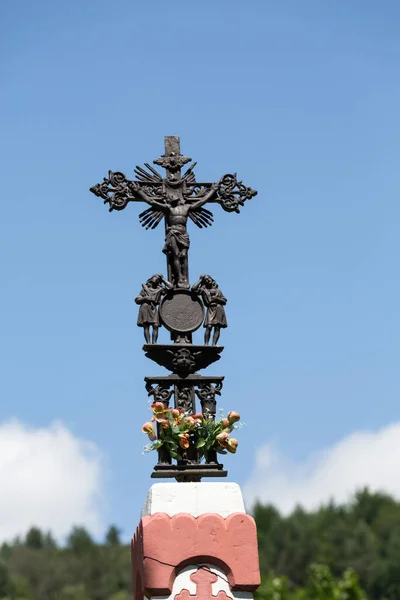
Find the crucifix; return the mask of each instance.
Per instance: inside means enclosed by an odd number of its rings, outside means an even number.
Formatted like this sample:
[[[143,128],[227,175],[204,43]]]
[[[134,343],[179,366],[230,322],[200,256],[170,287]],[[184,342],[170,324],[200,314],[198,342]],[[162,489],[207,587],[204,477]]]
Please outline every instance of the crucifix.
[[[187,222],[189,218],[200,228],[213,225],[213,215],[204,205],[217,202],[227,212],[239,212],[239,207],[258,193],[254,190],[245,186],[237,179],[236,174],[226,174],[217,183],[202,183],[196,182],[193,170],[197,163],[191,163],[182,176],[181,168],[192,160],[180,154],[180,138],[176,136],[165,136],[165,153],[153,163],[166,169],[165,179],[149,164],[145,162],[145,169],[138,166],[134,169],[137,180],[129,180],[123,173],[109,171],[108,176],[103,182],[90,188],[91,192],[100,197],[109,205],[109,210],[123,210],[129,202],[145,202],[151,206],[139,215],[140,224],[147,229],[155,229],[163,218],[165,222],[165,244],[163,250],[167,257],[167,268],[168,280],[176,289],[189,289],[188,254],[190,241],[187,229]]]
[[[218,344],[221,329],[228,327],[225,309],[227,300],[212,276],[204,274],[191,287],[189,281],[188,254],[190,243],[187,225],[189,219],[200,228],[211,226],[214,220],[213,214],[205,205],[218,204],[227,212],[239,212],[245,201],[255,196],[257,192],[236,179],[236,173],[224,175],[217,183],[197,182],[194,173],[195,162],[180,153],[180,137],[166,136],[164,155],[152,162],[167,171],[164,177],[149,163],[134,168],[136,179],[130,180],[121,172],[109,171],[103,182],[89,188],[95,195],[102,198],[110,211],[123,209],[131,202],[143,202],[150,206],[138,215],[141,225],[147,229],[155,229],[164,219],[165,239],[163,250],[167,258],[167,278],[158,273],[147,279],[135,300],[139,307],[137,326],[142,327],[146,343],[143,347],[147,357],[172,373],[167,376],[146,377],[146,391],[154,398],[155,404],[169,411],[169,402],[173,398],[174,410],[196,415],[196,396],[200,402],[202,411],[213,421],[216,415],[216,397],[221,394],[223,376],[199,375],[199,371],[219,360],[223,347]],[[161,445],[157,446],[158,458],[152,477],[173,477],[179,481],[200,481],[201,477],[225,477],[227,473],[216,459],[218,449],[208,447],[206,462],[200,464],[202,455],[198,448],[195,434],[191,435],[189,446],[184,448],[176,464],[172,463],[172,455],[163,441],[162,430],[158,423],[157,432]],[[170,332],[172,344],[158,344],[158,332],[162,325]],[[205,329],[203,345],[192,344],[192,334],[203,325]],[[186,170],[182,173],[182,168],[188,163]]]

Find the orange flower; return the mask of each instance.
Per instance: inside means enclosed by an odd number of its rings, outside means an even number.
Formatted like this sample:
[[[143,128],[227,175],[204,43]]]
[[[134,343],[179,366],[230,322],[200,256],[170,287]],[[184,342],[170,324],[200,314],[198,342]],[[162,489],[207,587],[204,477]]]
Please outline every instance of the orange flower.
[[[151,441],[155,441],[156,440],[156,436],[154,427],[152,423],[150,422],[146,422],[142,427],[142,432],[148,435],[148,436]]]
[[[228,428],[230,424],[228,418],[222,418],[221,421],[221,425],[223,428],[224,429]]]
[[[226,432],[222,432],[216,436],[216,439],[218,443],[221,447],[225,448],[228,442],[229,438],[229,434]]]
[[[231,453],[236,453],[237,447],[238,447],[238,443],[237,439],[233,438],[229,438],[227,442],[226,449]]]
[[[151,405],[151,410],[152,408],[153,414],[152,421],[163,422],[161,421],[166,419],[166,414],[172,410],[169,408],[165,408],[164,404],[161,402],[155,402],[155,403]]]
[[[201,413],[196,413],[192,415],[193,419],[198,420],[203,420],[204,418],[203,414]]]
[[[182,411],[183,413],[182,409],[178,409],[174,408],[176,409],[172,409],[172,415],[174,418],[178,418],[180,415],[181,417]]]
[[[189,440],[190,438],[189,434],[180,434],[178,435],[179,439],[179,446],[183,449],[187,449],[189,446]]]
[[[227,416],[230,426],[231,425],[236,422],[240,420],[240,415],[238,412],[234,411],[230,411]]]
[[[196,421],[193,416],[187,416],[185,419],[185,423],[190,427],[194,427],[192,426],[196,425]]]

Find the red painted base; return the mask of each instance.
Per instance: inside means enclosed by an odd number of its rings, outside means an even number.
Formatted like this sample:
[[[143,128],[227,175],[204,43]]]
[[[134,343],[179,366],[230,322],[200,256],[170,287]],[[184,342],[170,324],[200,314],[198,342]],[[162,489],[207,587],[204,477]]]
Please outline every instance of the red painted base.
[[[208,563],[220,568],[225,574],[232,591],[255,591],[260,583],[256,527],[253,517],[243,513],[234,513],[225,519],[216,514],[203,514],[197,518],[183,513],[171,517],[163,512],[142,518],[132,541],[132,564],[135,595],[135,600],[143,600],[143,597],[167,596],[171,594],[176,576],[185,566]],[[207,580],[203,568],[191,576],[192,582],[196,576],[197,590],[196,597],[203,598],[205,591],[210,586],[215,575],[208,570]],[[183,597],[181,592],[179,600],[190,600],[191,594],[186,589],[187,595]]]

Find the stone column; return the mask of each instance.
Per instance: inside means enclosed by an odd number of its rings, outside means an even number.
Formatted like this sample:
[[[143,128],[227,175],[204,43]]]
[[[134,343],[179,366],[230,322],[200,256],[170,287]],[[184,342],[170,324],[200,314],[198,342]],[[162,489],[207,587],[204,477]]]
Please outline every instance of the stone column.
[[[251,599],[260,582],[256,528],[254,519],[246,514],[240,487],[235,483],[158,483],[150,488],[142,513],[142,517],[132,541],[132,567],[134,591],[134,599],[190,600],[196,598],[203,600]]]

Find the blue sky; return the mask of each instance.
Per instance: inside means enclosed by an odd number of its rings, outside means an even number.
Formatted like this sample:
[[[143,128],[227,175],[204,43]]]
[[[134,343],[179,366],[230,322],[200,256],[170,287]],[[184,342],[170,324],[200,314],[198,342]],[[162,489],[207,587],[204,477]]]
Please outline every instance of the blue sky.
[[[259,193],[237,216],[215,208],[215,225],[208,230],[191,230],[190,272],[193,282],[200,273],[210,272],[228,299],[229,329],[223,332],[224,358],[208,372],[227,376],[220,407],[239,410],[248,426],[241,430],[238,454],[225,460],[232,478],[245,486],[253,469],[252,482],[269,481],[260,452],[272,444],[279,455],[279,471],[294,465],[299,472],[311,470],[314,458],[361,431],[382,431],[399,421],[399,345],[400,333],[398,264],[400,229],[399,179],[400,99],[400,5],[395,0],[297,1],[144,2],[87,0],[63,2],[5,1],[0,27],[2,108],[1,117],[2,211],[0,221],[1,272],[0,425],[14,420],[25,435],[47,431],[55,420],[77,440],[90,440],[101,453],[99,495],[89,509],[99,512],[98,529],[113,521],[129,536],[136,524],[155,459],[141,455],[144,437],[139,428],[148,415],[143,377],[163,371],[142,354],[142,331],[136,328],[137,308],[132,301],[144,280],[165,268],[162,230],[147,232],[139,226],[137,205],[112,215],[88,190],[112,168],[133,176],[134,165],[152,161],[163,152],[163,135],[180,135],[182,152],[197,161],[197,179],[214,181],[232,170]],[[2,487],[8,484],[9,462],[4,466]],[[278,500],[266,487],[261,498]],[[321,490],[314,501],[325,499]]]

